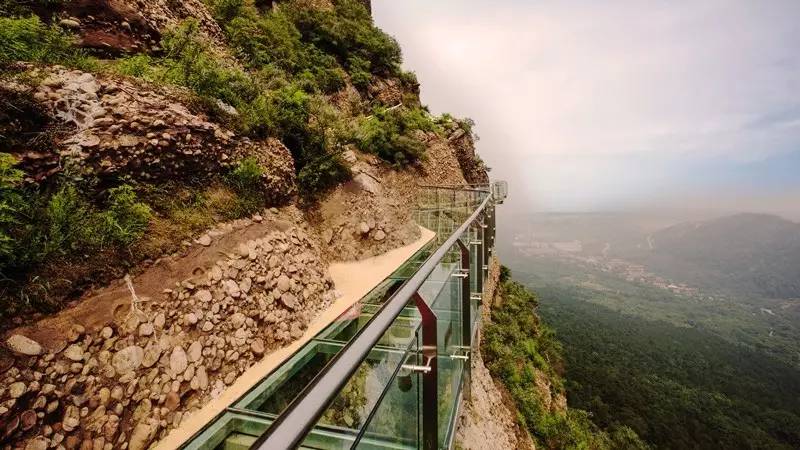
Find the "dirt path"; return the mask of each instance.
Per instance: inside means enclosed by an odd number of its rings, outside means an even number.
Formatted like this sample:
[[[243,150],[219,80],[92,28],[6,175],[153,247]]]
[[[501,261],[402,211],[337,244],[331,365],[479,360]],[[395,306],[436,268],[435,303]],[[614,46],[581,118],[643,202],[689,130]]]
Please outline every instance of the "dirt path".
[[[183,419],[179,427],[173,430],[155,446],[156,450],[171,450],[177,448],[236,400],[283,362],[376,286],[434,237],[435,233],[420,226],[421,237],[412,243],[377,256],[358,261],[332,264],[329,271],[337,290],[341,295],[328,309],[314,319],[301,338],[284,347],[269,354],[246,371],[218,397],[190,416]]]

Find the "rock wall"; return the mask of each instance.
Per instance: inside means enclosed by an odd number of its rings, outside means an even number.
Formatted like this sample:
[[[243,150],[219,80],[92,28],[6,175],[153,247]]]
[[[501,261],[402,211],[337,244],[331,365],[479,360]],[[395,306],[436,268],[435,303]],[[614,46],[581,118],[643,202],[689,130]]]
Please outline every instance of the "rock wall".
[[[102,54],[111,55],[131,53],[159,51],[160,40],[163,31],[178,24],[185,19],[192,18],[198,21],[201,30],[217,48],[223,48],[225,39],[223,32],[201,0],[184,0],[180,1],[160,0],[75,0],[66,2],[43,2],[47,7],[33,8],[45,20],[50,20],[54,15],[62,26],[76,33],[79,38],[78,45]]]
[[[460,167],[467,182],[471,184],[488,184],[490,181],[487,169],[484,163],[478,156],[475,149],[475,139],[472,134],[460,127],[452,127],[449,131],[448,140],[454,151]]]
[[[184,94],[180,91],[113,77],[54,67],[50,68],[31,68],[29,75],[44,80],[34,88],[33,98],[61,126],[76,130],[49,152],[21,150],[22,167],[34,181],[40,182],[67,167],[84,174],[104,178],[130,177],[144,182],[210,178],[226,172],[233,164],[247,156],[255,156],[266,170],[263,180],[265,191],[276,194],[276,201],[288,199],[295,193],[295,174],[291,153],[277,140],[254,141],[239,137],[187,106]]]
[[[344,152],[343,159],[348,163],[353,174],[353,180],[337,188],[321,203],[320,207],[309,214],[309,220],[320,235],[325,246],[324,252],[331,261],[361,259],[379,254],[412,242],[420,237],[419,226],[413,221],[413,212],[417,205],[420,193],[420,185],[464,185],[465,180],[453,149],[446,140],[433,132],[425,133],[420,131],[418,137],[427,147],[425,160],[418,166],[396,171],[374,155],[362,153],[354,149]]]
[[[284,232],[276,230],[261,238],[244,242],[206,268],[196,269],[194,276],[164,289],[162,296],[117,313],[115,322],[96,331],[90,331],[78,324],[70,328],[67,338],[58,348],[47,350],[37,342],[21,334],[10,335],[5,341],[6,351],[0,351],[0,448],[132,449],[141,450],[181,422],[185,416],[217,396],[243,372],[266,353],[289,343],[302,336],[310,320],[335,298],[331,282],[320,259],[320,248],[301,230],[293,226]],[[199,246],[211,245],[211,237],[208,233],[197,240]],[[226,231],[222,228],[211,233],[216,236]]]

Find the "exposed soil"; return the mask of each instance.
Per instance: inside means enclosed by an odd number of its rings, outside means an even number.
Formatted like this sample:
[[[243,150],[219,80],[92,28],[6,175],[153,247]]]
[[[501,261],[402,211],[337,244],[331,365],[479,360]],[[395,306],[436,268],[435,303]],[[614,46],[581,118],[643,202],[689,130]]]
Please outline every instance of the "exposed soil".
[[[213,238],[210,246],[194,245],[184,249],[182,254],[160,259],[139,275],[132,278],[136,293],[142,299],[151,299],[162,295],[163,290],[185,280],[202,275],[224,254],[233,253],[240,243],[267,235],[272,230],[286,231],[291,225],[292,221],[280,219],[276,216],[271,216],[258,223],[247,220],[233,222],[240,226],[234,232]],[[63,348],[67,341],[67,336],[74,324],[80,324],[89,332],[94,332],[111,323],[114,319],[127,314],[131,303],[131,294],[124,280],[119,279],[112,282],[106,287],[87,293],[72,306],[55,315],[47,317],[37,322],[8,331],[4,335],[19,334],[24,335],[40,343],[45,349],[56,352]]]

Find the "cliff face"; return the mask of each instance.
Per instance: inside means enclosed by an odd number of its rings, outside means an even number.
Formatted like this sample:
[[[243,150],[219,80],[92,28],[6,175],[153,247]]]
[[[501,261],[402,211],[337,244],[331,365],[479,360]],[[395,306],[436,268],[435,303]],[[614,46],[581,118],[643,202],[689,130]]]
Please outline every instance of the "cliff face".
[[[480,346],[471,353],[470,398],[465,399],[456,432],[456,447],[468,450],[479,450],[532,449],[536,448],[527,430],[519,423],[517,407],[504,386],[493,378],[484,362]],[[484,304],[483,317],[483,327],[487,324],[491,317],[491,306],[501,302],[498,286],[499,284],[500,266],[496,257],[491,262],[484,295],[487,300]],[[479,341],[483,334],[479,331]]]
[[[0,212],[0,271],[4,276],[0,301],[4,345],[0,349],[0,448],[146,448],[223,391],[266,353],[290,344],[337,295],[326,270],[329,262],[372,256],[415,240],[420,232],[410,217],[421,184],[461,184],[488,179],[477,162],[470,134],[457,120],[431,117],[419,102],[417,81],[399,68],[399,47],[373,26],[361,3],[353,1],[246,2],[237,10],[218,2],[142,0],[134,3],[113,1],[37,2],[16,5],[0,4],[3,53],[0,57]]]

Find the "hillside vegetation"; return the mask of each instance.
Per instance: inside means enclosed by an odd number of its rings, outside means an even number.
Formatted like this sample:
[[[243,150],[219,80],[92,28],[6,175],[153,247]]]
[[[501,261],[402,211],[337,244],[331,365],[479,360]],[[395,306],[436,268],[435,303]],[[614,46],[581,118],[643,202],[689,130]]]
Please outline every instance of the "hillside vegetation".
[[[520,284],[509,279],[509,270],[505,268],[498,296],[499,304],[492,307],[491,322],[485,325],[481,350],[487,367],[494,378],[503,384],[516,404],[519,414],[519,421],[530,433],[539,447],[554,449],[577,449],[581,448],[602,449],[642,449],[647,447],[630,427],[620,423],[604,423],[605,430],[598,428],[587,411],[568,406],[563,399],[565,394],[564,366],[561,344],[557,341],[553,330],[541,321],[537,313],[539,302],[536,296]]]
[[[680,328],[661,322],[645,321],[620,314],[604,307],[590,304],[575,298],[563,289],[538,287],[545,301],[544,314],[557,330],[565,348],[568,399],[571,405],[590,411],[595,422],[604,427],[622,425],[630,427],[644,439],[659,448],[745,448],[782,449],[797,448],[800,443],[800,419],[797,393],[800,389],[798,371],[765,355],[729,343],[701,330]]]
[[[26,312],[53,312],[88,288],[120,276],[143,263],[180,249],[182,241],[220,221],[246,217],[266,207],[296,203],[311,211],[331,190],[353,178],[352,165],[343,158],[354,150],[373,155],[389,169],[417,171],[426,157],[429,135],[449,133],[468,121],[432,117],[419,100],[416,77],[401,69],[401,52],[396,40],[375,27],[362,1],[350,0],[327,2],[284,1],[273,5],[247,0],[208,0],[207,5],[194,1],[165,5],[144,1],[141,12],[113,2],[101,2],[90,11],[77,3],[36,0],[27,3],[0,1],[0,163],[0,318],[20,317]],[[101,46],[95,41],[102,27],[106,37]]]

